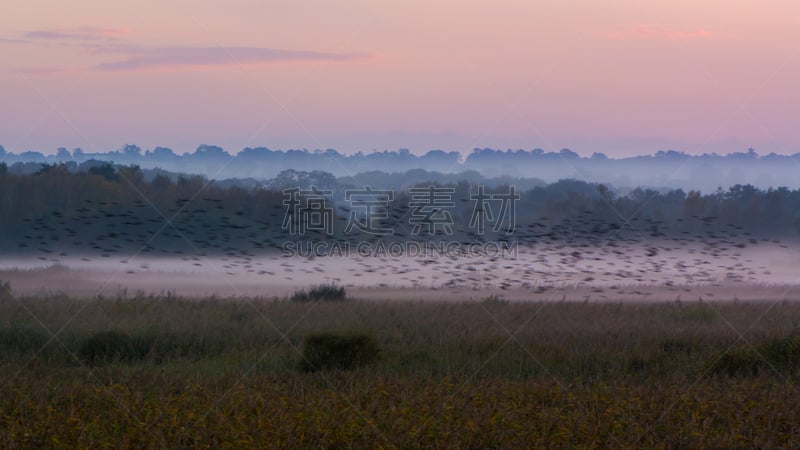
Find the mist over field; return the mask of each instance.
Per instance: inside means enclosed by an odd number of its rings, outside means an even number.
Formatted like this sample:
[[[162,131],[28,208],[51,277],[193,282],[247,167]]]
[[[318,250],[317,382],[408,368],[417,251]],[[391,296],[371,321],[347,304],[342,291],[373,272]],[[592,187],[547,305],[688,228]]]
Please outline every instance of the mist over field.
[[[214,178],[92,159],[82,162],[21,162],[0,164],[0,187],[6,196],[0,206],[2,228],[0,267],[20,292],[69,292],[113,294],[118,291],[204,295],[286,295],[307,285],[309,275],[319,283],[336,283],[352,289],[428,289],[436,299],[467,295],[472,299],[495,291],[520,300],[540,294],[607,301],[616,298],[607,289],[627,297],[624,286],[638,286],[639,299],[673,299],[715,286],[792,285],[796,282],[796,245],[800,232],[800,189],[737,184],[707,192],[678,188],[619,188],[610,184],[573,179],[548,182],[534,178],[486,175],[476,170],[450,173],[411,168],[404,172],[369,171],[340,177],[329,171],[285,169],[272,178]],[[771,159],[733,154],[718,161],[731,164],[747,156],[755,167]],[[401,152],[377,156],[425,161]],[[567,158],[563,153],[541,157],[559,160]],[[325,155],[304,153],[310,162]],[[279,167],[292,165],[279,159],[272,162]],[[37,275],[49,281],[37,286]]]

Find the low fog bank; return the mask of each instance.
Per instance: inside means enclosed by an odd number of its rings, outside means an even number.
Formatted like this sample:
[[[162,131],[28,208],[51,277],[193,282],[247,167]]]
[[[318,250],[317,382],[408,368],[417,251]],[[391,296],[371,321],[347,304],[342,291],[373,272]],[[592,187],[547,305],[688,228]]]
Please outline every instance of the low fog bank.
[[[698,190],[708,192],[738,184],[749,184],[762,189],[782,187],[800,188],[800,153],[789,155],[768,154],[760,155],[754,149],[722,155],[716,154],[691,155],[671,150],[633,157],[613,158],[598,152],[586,157],[566,148],[552,153],[541,149],[523,150],[474,149],[468,154],[452,151],[432,150],[422,155],[416,155],[405,149],[345,155],[335,150],[274,150],[263,147],[247,148],[233,154],[218,146],[200,145],[194,153],[177,154],[169,148],[159,147],[146,151],[134,145],[128,145],[121,149],[107,152],[89,153],[79,149],[68,150],[61,147],[54,156],[32,151],[17,154],[6,152],[0,145],[0,162],[5,162],[12,172],[24,173],[34,171],[43,164],[65,163],[78,164],[94,161],[105,161],[121,165],[136,165],[142,168],[203,175],[212,179],[249,178],[263,182],[274,178],[286,170],[308,171],[323,170],[337,177],[348,177],[371,171],[395,173],[421,169],[446,174],[473,172],[487,178],[510,178],[552,182],[567,178],[609,184],[623,188],[674,188]]]
[[[308,286],[332,283],[344,286],[366,298],[400,298],[417,293],[424,297],[478,299],[493,294],[513,299],[581,299],[602,301],[637,300],[696,300],[701,297],[710,300],[758,299],[775,301],[796,299],[798,292],[800,257],[797,244],[765,242],[745,247],[704,245],[699,243],[654,240],[640,243],[612,242],[590,246],[546,244],[520,246],[511,252],[496,257],[461,255],[358,255],[311,257],[281,255],[259,256],[154,257],[134,254],[103,258],[72,255],[64,257],[3,256],[0,260],[0,280],[9,281],[14,292],[26,295],[62,293],[95,296],[113,296],[121,292],[153,294],[173,293],[186,296],[246,296],[281,297]]]

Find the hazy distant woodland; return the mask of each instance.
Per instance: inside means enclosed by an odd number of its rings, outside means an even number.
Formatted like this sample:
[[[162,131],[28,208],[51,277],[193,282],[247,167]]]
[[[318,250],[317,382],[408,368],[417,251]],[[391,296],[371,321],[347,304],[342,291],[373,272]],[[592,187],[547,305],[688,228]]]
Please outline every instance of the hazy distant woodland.
[[[716,235],[749,239],[755,244],[757,238],[796,238],[800,232],[800,189],[775,188],[763,189],[741,184],[707,193],[697,191],[636,189],[620,191],[609,185],[575,180],[563,180],[547,184],[537,180],[485,178],[477,174],[450,175],[416,170],[391,175],[374,172],[339,178],[328,172],[285,171],[265,182],[217,182],[201,176],[177,174],[130,166],[115,166],[97,161],[84,163],[36,164],[36,171],[28,174],[0,162],[0,248],[19,253],[91,250],[113,252],[123,248],[146,245],[146,251],[173,249],[184,244],[183,235],[196,241],[203,252],[218,253],[244,246],[253,252],[275,249],[288,237],[285,228],[284,188],[307,188],[311,186],[331,191],[328,196],[337,226],[332,235],[310,234],[309,239],[369,239],[404,240],[413,238],[404,227],[387,236],[360,235],[356,232],[345,235],[337,224],[347,220],[351,211],[343,196],[347,189],[364,187],[358,181],[377,189],[392,189],[398,195],[388,206],[388,216],[382,221],[387,227],[401,225],[409,214],[407,188],[414,186],[445,186],[452,189],[453,238],[465,241],[507,239],[522,242],[568,241],[576,243],[643,235],[652,238],[700,238]],[[520,191],[513,233],[490,231],[479,237],[467,225],[475,208],[470,198],[479,185],[486,185],[489,192],[501,192],[514,184]],[[162,233],[155,233],[164,226],[165,217],[171,217],[170,227]]]
[[[128,145],[119,150],[92,153],[81,150],[60,148],[56,154],[46,156],[40,152],[28,151],[17,154],[6,152],[0,145],[0,161],[5,161],[12,171],[35,171],[35,165],[25,163],[81,163],[92,160],[105,161],[123,165],[135,164],[143,168],[157,168],[175,172],[200,174],[213,179],[240,178],[269,179],[288,169],[303,171],[324,170],[338,177],[351,176],[368,171],[399,172],[420,169],[451,174],[474,170],[485,177],[504,177],[534,179],[551,182],[567,178],[610,184],[620,188],[674,188],[699,190],[707,193],[739,184],[750,184],[763,189],[781,187],[800,188],[800,152],[790,155],[767,154],[759,155],[753,148],[725,155],[713,154],[691,155],[673,150],[662,151],[633,157],[613,158],[600,153],[583,156],[567,148],[556,152],[541,150],[475,148],[470,152],[431,150],[420,156],[403,149],[343,154],[333,149],[319,150],[298,149],[274,150],[265,147],[245,148],[233,154],[218,146],[202,145],[194,151],[181,154],[164,147],[144,150],[134,145]]]

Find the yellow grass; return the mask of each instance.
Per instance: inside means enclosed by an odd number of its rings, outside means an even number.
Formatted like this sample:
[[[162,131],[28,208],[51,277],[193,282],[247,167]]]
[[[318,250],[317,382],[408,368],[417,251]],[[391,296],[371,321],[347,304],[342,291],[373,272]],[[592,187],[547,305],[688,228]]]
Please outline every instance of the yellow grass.
[[[769,343],[795,335],[800,321],[800,304],[789,302],[619,304],[484,302],[380,302],[364,301],[298,303],[260,299],[206,300],[149,297],[105,300],[6,297],[0,301],[0,446],[7,448],[425,448],[615,447],[676,448],[797,447],[800,443],[798,364],[774,357]],[[348,371],[324,371],[307,374],[299,370],[303,337],[323,330],[359,330],[376,336],[384,357],[374,365]],[[98,331],[116,330],[138,339],[148,338],[152,349],[140,360],[91,365],[77,358],[82,343]],[[729,375],[718,366],[728,353],[752,356],[761,369],[758,373]]]

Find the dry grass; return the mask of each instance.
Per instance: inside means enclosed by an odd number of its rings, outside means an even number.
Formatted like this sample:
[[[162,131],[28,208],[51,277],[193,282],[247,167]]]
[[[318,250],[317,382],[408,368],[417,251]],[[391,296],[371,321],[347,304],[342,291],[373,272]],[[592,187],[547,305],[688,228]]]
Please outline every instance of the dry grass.
[[[517,447],[795,447],[800,445],[798,362],[793,349],[800,319],[800,303],[706,303],[610,304],[487,302],[454,303],[348,301],[303,303],[262,299],[188,300],[149,297],[93,300],[54,298],[0,299],[0,446],[5,448],[46,447],[333,447],[466,448]],[[325,371],[308,374],[298,370],[303,339],[322,330],[362,330],[376,336],[383,357],[372,366],[346,371]],[[98,367],[89,367],[76,355],[92,335],[114,329],[148,345],[142,360],[117,360]],[[761,369],[752,374],[720,369],[728,355],[751,358]],[[63,328],[56,340],[48,333]]]

